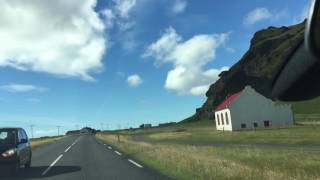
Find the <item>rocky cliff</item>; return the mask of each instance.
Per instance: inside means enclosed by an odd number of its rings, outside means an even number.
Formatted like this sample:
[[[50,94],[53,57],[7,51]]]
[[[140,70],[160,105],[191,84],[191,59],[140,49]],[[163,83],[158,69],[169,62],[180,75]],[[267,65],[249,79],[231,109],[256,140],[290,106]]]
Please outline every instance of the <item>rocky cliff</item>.
[[[197,109],[195,115],[185,120],[186,121],[191,121],[205,119],[213,119],[214,115],[213,109],[228,96],[241,90],[247,85],[252,86],[256,91],[269,98],[272,89],[270,88],[275,76],[280,70],[290,54],[304,38],[304,23],[300,24],[288,27],[271,27],[262,30],[255,33],[251,41],[251,44],[249,49],[240,60],[227,71],[221,72],[219,80],[212,84],[206,94],[207,98],[206,102],[201,107]]]

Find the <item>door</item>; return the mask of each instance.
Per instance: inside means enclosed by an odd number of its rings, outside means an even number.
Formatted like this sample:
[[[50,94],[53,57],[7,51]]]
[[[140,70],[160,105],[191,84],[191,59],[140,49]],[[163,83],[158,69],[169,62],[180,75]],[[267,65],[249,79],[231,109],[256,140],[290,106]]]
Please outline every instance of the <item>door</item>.
[[[17,149],[20,161],[20,163],[21,165],[26,163],[27,161],[26,143],[22,141],[25,141],[25,137],[21,129],[19,129],[18,132],[18,142]]]
[[[24,149],[25,149],[26,153],[26,162],[29,162],[31,159],[31,152],[32,154],[31,149],[31,145],[28,137],[26,132],[24,132],[26,131],[22,129],[22,133],[24,138],[26,141]]]

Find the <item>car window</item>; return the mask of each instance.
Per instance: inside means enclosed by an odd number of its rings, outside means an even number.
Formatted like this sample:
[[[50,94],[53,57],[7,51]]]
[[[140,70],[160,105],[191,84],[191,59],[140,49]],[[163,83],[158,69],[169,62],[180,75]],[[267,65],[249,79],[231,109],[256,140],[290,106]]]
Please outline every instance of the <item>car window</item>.
[[[26,130],[21,130],[21,131],[23,135],[23,139],[29,140],[28,139],[28,137],[25,131]]]
[[[3,140],[7,138],[8,136],[8,132],[0,132],[0,140]]]
[[[18,142],[21,142],[22,138],[23,140],[23,135],[21,131],[22,130],[18,130]]]
[[[14,143],[15,135],[14,137],[14,132],[9,130],[0,130],[0,143],[3,144],[10,144]]]

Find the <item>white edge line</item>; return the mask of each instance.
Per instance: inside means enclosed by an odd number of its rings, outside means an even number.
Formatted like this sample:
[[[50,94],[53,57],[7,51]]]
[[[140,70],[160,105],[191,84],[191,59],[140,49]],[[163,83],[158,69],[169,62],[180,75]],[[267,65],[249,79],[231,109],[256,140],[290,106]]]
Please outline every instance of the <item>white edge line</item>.
[[[43,177],[56,163],[63,157],[63,154],[60,154],[60,156],[58,156],[58,158],[53,162],[51,164],[42,174]]]
[[[128,159],[129,162],[140,168],[143,168],[143,166],[134,161],[130,159]]]
[[[113,152],[117,153],[115,154],[122,155],[120,152],[116,151]]]

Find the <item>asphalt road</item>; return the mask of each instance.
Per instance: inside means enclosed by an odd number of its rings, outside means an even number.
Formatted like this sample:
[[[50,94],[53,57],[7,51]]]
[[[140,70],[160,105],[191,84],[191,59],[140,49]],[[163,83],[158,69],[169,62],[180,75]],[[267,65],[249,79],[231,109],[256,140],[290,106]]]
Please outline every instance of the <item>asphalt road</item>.
[[[57,143],[48,145],[40,148],[33,151],[32,166],[30,169],[22,169],[17,175],[9,177],[1,177],[1,179],[31,179],[66,180],[123,180],[121,179],[139,180],[168,179],[168,178],[125,155],[112,147],[97,140],[94,136],[86,135],[74,136],[65,138]]]

